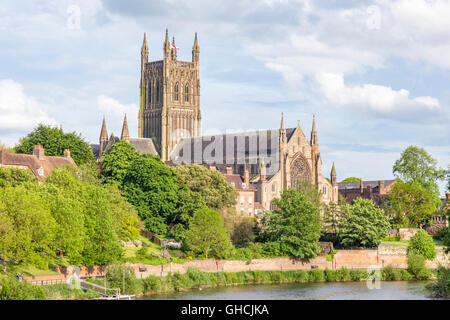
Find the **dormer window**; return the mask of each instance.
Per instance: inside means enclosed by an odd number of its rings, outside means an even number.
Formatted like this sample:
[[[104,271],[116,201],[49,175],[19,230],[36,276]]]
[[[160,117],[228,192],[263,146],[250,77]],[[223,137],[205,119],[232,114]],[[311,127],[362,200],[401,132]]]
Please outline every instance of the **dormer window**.
[[[245,182],[242,182],[241,184],[242,188],[246,188],[247,187]]]
[[[39,167],[41,168],[38,168],[37,172],[39,176],[43,177],[44,175],[44,171],[43,167]]]

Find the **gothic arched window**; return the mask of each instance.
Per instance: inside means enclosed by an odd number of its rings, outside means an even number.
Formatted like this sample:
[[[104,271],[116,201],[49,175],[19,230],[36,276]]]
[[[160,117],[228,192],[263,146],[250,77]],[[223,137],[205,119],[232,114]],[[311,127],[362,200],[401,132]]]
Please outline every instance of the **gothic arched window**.
[[[159,102],[160,90],[159,82],[157,82],[156,89],[156,102]]]
[[[185,101],[188,102],[189,100],[189,88],[187,84],[185,87]]]
[[[175,84],[174,93],[174,100],[177,101],[179,100],[179,87],[178,83]]]
[[[311,171],[308,163],[306,159],[302,156],[299,156],[292,162],[290,170],[291,182],[291,187],[293,188],[297,188],[301,182],[311,182]]]
[[[151,104],[152,102],[152,84],[150,83],[148,87],[148,103]]]

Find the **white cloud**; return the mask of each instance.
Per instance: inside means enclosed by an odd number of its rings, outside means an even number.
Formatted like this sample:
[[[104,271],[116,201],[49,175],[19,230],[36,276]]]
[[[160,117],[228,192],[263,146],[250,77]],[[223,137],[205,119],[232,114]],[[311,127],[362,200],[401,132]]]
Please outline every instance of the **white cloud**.
[[[137,104],[128,104],[130,105],[122,104],[113,98],[109,97],[105,95],[100,95],[97,99],[97,106],[100,111],[103,112],[107,119],[107,123],[113,128],[118,129],[120,124],[120,129],[121,129],[125,113],[127,116],[127,120],[130,131],[130,135],[133,137],[137,137],[137,124],[138,112],[139,110]],[[116,131],[115,134],[117,137],[120,133],[120,131]],[[108,119],[112,116],[112,121]]]
[[[427,96],[422,96],[411,99],[409,90],[402,89],[397,91],[389,87],[378,85],[368,84],[351,86],[347,86],[344,82],[343,75],[328,73],[321,73],[316,76],[316,80],[318,85],[318,89],[329,102],[331,105],[343,107],[353,107],[364,108],[377,113],[386,115],[394,113],[403,112],[411,113],[425,111],[435,111],[439,109],[440,105],[437,99]]]
[[[47,115],[42,106],[35,98],[29,96],[25,93],[24,88],[21,84],[16,82],[11,79],[0,80],[0,131],[14,130],[21,131],[32,129],[40,123],[51,125],[57,125],[57,121]]]

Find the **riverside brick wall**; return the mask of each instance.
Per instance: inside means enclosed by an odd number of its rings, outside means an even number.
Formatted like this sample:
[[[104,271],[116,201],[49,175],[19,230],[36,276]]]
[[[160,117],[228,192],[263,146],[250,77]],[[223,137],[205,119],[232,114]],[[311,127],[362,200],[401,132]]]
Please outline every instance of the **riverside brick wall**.
[[[265,271],[276,270],[284,271],[291,270],[309,270],[316,267],[319,269],[337,269],[344,267],[351,269],[366,269],[370,267],[378,267],[382,268],[389,265],[395,268],[407,268],[407,248],[405,247],[382,245],[378,249],[368,250],[340,250],[333,256],[333,261],[327,261],[323,256],[308,260],[284,258],[274,258],[254,259],[250,262],[238,260],[213,260],[215,259],[189,261],[183,264],[169,264],[156,266],[140,264],[126,264],[134,269],[138,278],[143,278],[151,274],[164,276],[171,272],[185,273],[190,266],[206,272],[215,272],[219,271],[230,272],[265,270]],[[443,247],[436,247],[437,255],[436,259],[432,261],[427,261],[428,268],[437,268],[439,264],[450,267],[450,255],[445,255]]]

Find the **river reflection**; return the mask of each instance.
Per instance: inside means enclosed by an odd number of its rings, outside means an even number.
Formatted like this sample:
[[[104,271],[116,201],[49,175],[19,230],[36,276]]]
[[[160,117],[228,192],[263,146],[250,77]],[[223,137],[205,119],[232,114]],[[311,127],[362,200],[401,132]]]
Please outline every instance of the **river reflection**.
[[[213,300],[378,300],[382,299],[391,300],[420,300],[431,299],[425,288],[427,282],[421,281],[393,281],[381,282],[380,289],[369,289],[365,281],[360,282],[332,283],[279,284],[273,285],[251,285],[231,287],[224,287],[205,289],[201,290],[197,289],[185,292],[153,295],[145,296],[138,299],[148,300],[152,299],[187,300],[200,300],[204,299]]]

